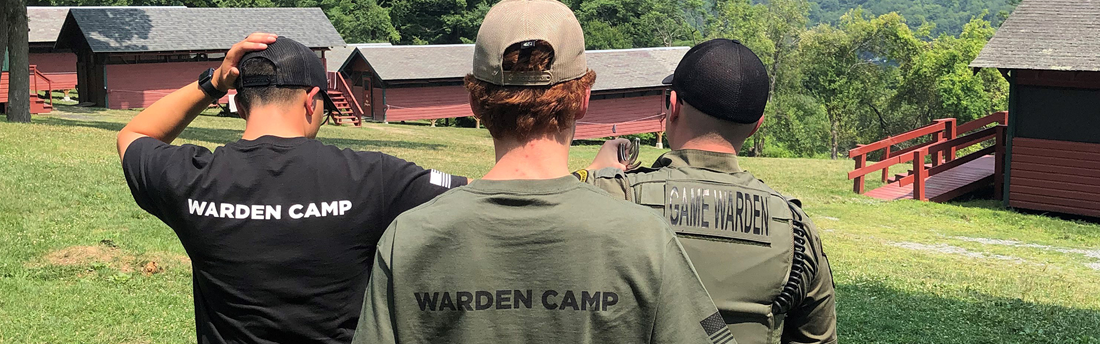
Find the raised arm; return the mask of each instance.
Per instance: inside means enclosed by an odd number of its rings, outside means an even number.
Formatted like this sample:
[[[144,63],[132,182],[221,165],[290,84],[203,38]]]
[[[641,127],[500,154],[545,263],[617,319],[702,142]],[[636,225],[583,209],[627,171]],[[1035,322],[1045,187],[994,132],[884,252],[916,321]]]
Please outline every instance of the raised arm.
[[[157,101],[134,117],[119,133],[117,139],[118,152],[121,160],[131,143],[140,138],[148,136],[169,144],[214,100],[206,95],[199,87],[196,81]],[[273,34],[263,33],[253,33],[244,40],[236,44],[228,51],[219,68],[215,71],[211,82],[218,90],[225,91],[230,89],[239,74],[237,64],[246,52],[266,49],[268,43],[273,43],[277,36]]]

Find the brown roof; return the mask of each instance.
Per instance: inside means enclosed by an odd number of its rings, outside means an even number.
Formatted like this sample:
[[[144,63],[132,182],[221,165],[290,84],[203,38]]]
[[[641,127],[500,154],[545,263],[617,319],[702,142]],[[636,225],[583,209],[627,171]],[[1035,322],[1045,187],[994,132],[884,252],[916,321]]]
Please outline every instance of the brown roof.
[[[987,68],[1075,71],[1100,71],[1100,0],[1025,0],[1015,10],[1008,20],[1000,27],[995,35],[971,64],[970,67]]]
[[[349,54],[349,59],[358,56],[366,59],[382,80],[394,81],[445,79],[460,79],[471,72],[474,46],[469,44],[453,45],[362,46],[356,49],[360,54]],[[597,73],[597,81],[593,88],[594,91],[660,87],[662,79],[673,72],[682,57],[690,48],[684,47],[673,47],[669,48],[650,48],[586,51],[588,66]]]

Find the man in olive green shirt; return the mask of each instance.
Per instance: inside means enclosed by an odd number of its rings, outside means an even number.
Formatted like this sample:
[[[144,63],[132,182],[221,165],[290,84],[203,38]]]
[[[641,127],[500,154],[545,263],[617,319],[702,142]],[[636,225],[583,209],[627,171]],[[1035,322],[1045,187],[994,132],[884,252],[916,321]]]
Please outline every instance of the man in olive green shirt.
[[[652,167],[624,173],[621,169],[612,168],[576,173],[578,178],[602,188],[614,196],[656,209],[671,223],[714,301],[737,341],[742,344],[791,343],[836,343],[835,295],[830,268],[816,229],[797,200],[786,198],[738,166],[737,154],[746,138],[752,135],[762,121],[768,94],[768,79],[763,64],[750,50],[736,41],[718,39],[699,44],[686,54],[673,75],[664,81],[672,86],[668,98],[667,137],[672,150],[659,158]],[[607,156],[626,140],[606,144],[600,155]]]
[[[498,163],[481,180],[454,190],[397,217],[381,239],[353,343],[736,343],[688,260],[668,223],[647,209],[628,202],[610,200],[605,192],[570,177],[566,162],[576,120],[584,115],[595,74],[586,67],[583,34],[575,17],[565,5],[553,0],[504,0],[489,10],[476,40],[473,73],[465,78],[473,110],[493,135]]]

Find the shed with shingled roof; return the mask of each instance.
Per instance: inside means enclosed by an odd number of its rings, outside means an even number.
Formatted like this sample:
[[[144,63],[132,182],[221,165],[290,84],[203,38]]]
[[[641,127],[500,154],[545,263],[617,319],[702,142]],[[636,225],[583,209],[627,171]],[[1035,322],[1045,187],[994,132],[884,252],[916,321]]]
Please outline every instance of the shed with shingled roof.
[[[1009,117],[1006,139],[1005,179],[1003,194],[1006,205],[1011,207],[1100,217],[1100,129],[1100,65],[1100,0],[1024,0],[970,65],[974,68],[997,68],[1010,84]]]
[[[73,50],[77,57],[78,88],[82,101],[113,109],[144,108],[172,91],[195,81],[203,70],[217,67],[230,47],[254,32],[269,32],[293,39],[313,49],[323,60],[329,48],[344,46],[344,42],[320,8],[166,8],[162,7],[92,8],[70,8],[59,34],[56,47]],[[208,22],[216,25],[199,25]]]

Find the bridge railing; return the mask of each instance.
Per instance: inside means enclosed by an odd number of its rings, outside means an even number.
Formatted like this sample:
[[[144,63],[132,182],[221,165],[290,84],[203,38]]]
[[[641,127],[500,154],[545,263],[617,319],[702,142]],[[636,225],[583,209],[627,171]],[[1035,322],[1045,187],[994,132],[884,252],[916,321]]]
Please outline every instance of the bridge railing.
[[[1000,190],[1003,183],[1003,164],[1005,152],[1005,136],[1007,125],[997,125],[970,134],[922,148],[912,153],[912,173],[898,180],[900,186],[913,185],[913,199],[924,201],[929,200],[924,186],[927,179],[938,174],[988,155],[993,154],[995,158],[994,177],[994,190]],[[931,155],[935,156],[967,148],[993,139],[993,144],[987,147],[929,168],[925,163],[927,156]],[[995,195],[1001,194],[995,191]]]
[[[925,168],[936,168],[936,173],[955,167],[978,158],[982,155],[974,156],[971,160],[945,165],[956,160],[958,150],[983,142],[989,138],[975,142],[951,141],[957,139],[959,134],[983,128],[991,124],[997,123],[1001,125],[1007,124],[1008,112],[998,112],[958,126],[955,118],[934,120],[932,124],[869,144],[859,146],[849,151],[849,155],[855,162],[855,169],[848,173],[848,178],[853,181],[853,191],[861,195],[865,190],[865,175],[881,171],[881,178],[884,183],[889,181],[889,169],[895,165],[913,162],[915,167],[918,163],[916,158],[920,158],[919,165]],[[900,150],[892,151],[893,146],[928,136],[931,140]],[[868,166],[867,155],[884,149],[883,159]],[[914,174],[921,171],[914,169],[898,180],[907,185],[915,179]],[[928,155],[932,156],[931,167],[924,166]],[[966,135],[971,139],[980,138],[973,135]],[[946,141],[954,144],[943,145]],[[924,150],[924,155],[916,154]]]

